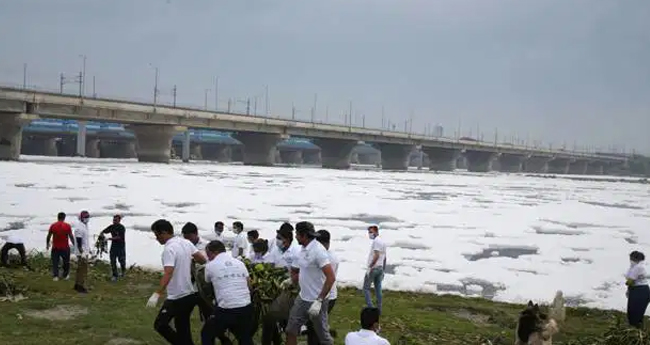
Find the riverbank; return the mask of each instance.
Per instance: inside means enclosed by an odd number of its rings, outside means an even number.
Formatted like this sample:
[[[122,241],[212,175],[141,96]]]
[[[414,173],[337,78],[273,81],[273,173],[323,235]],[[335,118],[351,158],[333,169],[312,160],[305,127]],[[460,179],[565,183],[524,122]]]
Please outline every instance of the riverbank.
[[[17,302],[1,302],[0,325],[0,343],[41,344],[55,345],[86,344],[166,344],[151,328],[157,311],[144,308],[147,299],[155,289],[160,275],[156,272],[132,268],[125,279],[116,283],[108,281],[109,266],[100,261],[90,270],[90,293],[83,295],[73,291],[73,280],[54,282],[50,277],[47,258],[38,254],[30,262],[35,271],[28,271],[18,268],[0,268],[0,276],[9,277],[17,286],[25,288],[25,299]],[[476,344],[512,344],[517,316],[523,306],[519,305],[492,302],[488,300],[401,292],[386,292],[384,298],[384,314],[382,320],[382,333],[393,345]],[[566,320],[559,335],[554,340],[554,344],[569,344],[601,336],[617,316],[624,316],[618,312],[583,308],[568,308]],[[361,292],[351,289],[342,289],[331,319],[331,325],[337,332],[336,344],[343,344],[344,335],[349,331],[358,329],[358,314],[364,303]],[[197,344],[200,324],[196,311],[192,321]],[[593,344],[582,342],[578,344]]]

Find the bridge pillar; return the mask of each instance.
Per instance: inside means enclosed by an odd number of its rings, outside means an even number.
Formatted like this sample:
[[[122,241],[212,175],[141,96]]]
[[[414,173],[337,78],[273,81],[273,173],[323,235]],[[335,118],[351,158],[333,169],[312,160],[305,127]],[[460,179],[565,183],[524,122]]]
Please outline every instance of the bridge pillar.
[[[381,143],[376,145],[381,152],[381,162],[382,170],[397,170],[401,171],[408,170],[410,163],[410,156],[415,147],[411,145],[389,144]]]
[[[159,125],[140,124],[130,126],[135,134],[136,140],[136,149],[137,157],[139,162],[161,163],[169,163],[171,158],[171,150],[172,140],[176,132],[186,130],[186,128],[167,125]]]
[[[321,138],[317,139],[314,139],[313,143],[321,148],[321,162],[323,168],[334,169],[349,169],[351,164],[351,157],[353,149],[357,146],[358,141],[354,140],[349,140],[325,138]]]
[[[76,145],[75,156],[85,157],[86,155],[86,140],[87,134],[86,121],[77,121],[78,128],[77,132]]]
[[[554,158],[548,162],[548,167],[547,172],[553,174],[567,174],[569,171],[570,162],[571,160],[564,158]]]
[[[182,134],[184,134],[182,144],[182,149],[181,158],[183,162],[189,162],[191,154],[191,134],[189,130],[189,129]]]
[[[465,152],[465,156],[467,163],[467,170],[471,172],[490,172],[492,169],[492,165],[498,154],[494,152],[478,151],[474,151],[468,150]]]
[[[548,157],[535,156],[531,156],[523,162],[523,171],[529,173],[546,173],[548,170],[548,164],[551,159]]]
[[[321,164],[321,154],[319,150],[309,150],[303,152],[303,163],[305,164],[314,165]]]
[[[301,150],[279,150],[280,154],[281,162],[287,164],[296,164],[298,165],[303,163],[303,154]]]
[[[518,173],[522,172],[523,168],[523,162],[525,161],[526,157],[522,155],[512,154],[502,154],[497,159],[499,167],[499,171],[502,172],[514,173]]]
[[[570,174],[585,175],[587,172],[588,165],[588,161],[584,160],[576,160],[572,162],[569,165],[568,173]]]
[[[264,133],[240,132],[232,136],[244,145],[243,150],[243,161],[244,165],[263,166],[273,166],[275,163],[276,147],[283,139],[281,135]]]
[[[91,139],[86,142],[86,147],[85,149],[86,157],[95,158],[100,158],[100,150],[99,145],[100,143],[99,139]]]
[[[422,150],[427,154],[429,162],[429,169],[435,171],[454,171],[457,166],[457,161],[461,154],[461,150],[454,149],[431,147],[422,147]]]
[[[38,116],[27,114],[5,113],[0,113],[0,160],[19,160],[20,152],[22,141],[22,129],[33,120],[38,118]]]

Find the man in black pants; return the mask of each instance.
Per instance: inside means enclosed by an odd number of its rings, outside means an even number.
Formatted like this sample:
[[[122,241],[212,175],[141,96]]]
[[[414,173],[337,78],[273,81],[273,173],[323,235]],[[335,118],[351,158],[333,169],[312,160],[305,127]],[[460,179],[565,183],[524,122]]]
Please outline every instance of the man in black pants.
[[[193,259],[202,265],[206,262],[205,258],[190,241],[180,237],[175,237],[173,227],[167,220],[161,219],[151,224],[151,229],[154,233],[158,242],[163,245],[162,261],[164,272],[160,282],[160,288],[152,294],[146,306],[151,308],[156,306],[161,295],[167,290],[167,297],[162,306],[154,323],[155,330],[172,345],[194,345],[191,332],[190,317],[193,310],[197,305],[200,298],[191,280],[191,264]],[[168,324],[174,320],[174,329]]]
[[[108,239],[112,241],[109,254],[112,271],[112,281],[117,281],[118,277],[123,277],[126,271],[126,260],[125,237],[125,228],[121,223],[122,215],[114,215],[113,220],[113,224],[104,229],[101,233],[106,234],[110,233],[112,237]],[[121,272],[118,276],[117,262],[118,260],[121,268]]]
[[[250,280],[248,270],[243,262],[234,258],[226,252],[224,244],[219,241],[212,241],[205,248],[210,261],[205,267],[205,280],[212,283],[217,302],[213,315],[207,320],[201,332],[202,345],[214,345],[214,338],[223,336],[227,330],[233,333],[239,345],[254,345],[252,338],[253,308],[249,288]],[[224,342],[222,339],[222,345],[231,345],[231,341]]]

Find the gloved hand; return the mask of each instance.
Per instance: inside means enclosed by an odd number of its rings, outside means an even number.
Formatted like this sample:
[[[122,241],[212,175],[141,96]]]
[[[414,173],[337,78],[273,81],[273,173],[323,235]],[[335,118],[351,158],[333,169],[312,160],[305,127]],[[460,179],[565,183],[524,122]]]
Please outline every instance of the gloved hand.
[[[372,267],[367,267],[367,269],[365,275],[367,277],[369,276],[372,270]]]
[[[320,298],[313,302],[308,311],[308,313],[311,318],[315,318],[316,317],[320,314],[322,305],[322,301]]]
[[[285,289],[293,285],[293,282],[291,278],[286,278],[280,285],[280,287],[283,289]]]
[[[156,307],[157,304],[160,297],[160,295],[158,292],[154,292],[149,299],[146,305],[147,308],[152,308]]]

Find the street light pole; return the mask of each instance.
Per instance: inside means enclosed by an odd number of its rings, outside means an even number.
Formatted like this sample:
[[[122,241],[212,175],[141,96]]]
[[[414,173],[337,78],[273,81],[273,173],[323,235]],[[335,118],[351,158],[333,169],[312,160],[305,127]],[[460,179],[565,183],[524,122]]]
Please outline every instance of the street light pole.
[[[96,89],[96,79],[94,75],[93,78],[93,82],[92,86],[93,92],[93,98],[97,98]]]
[[[218,93],[219,87],[219,78],[218,75],[215,79],[215,112],[216,110],[218,113],[219,108],[218,110],[219,97]]]
[[[27,63],[24,63],[23,66],[23,89],[26,89],[27,87]]]
[[[85,87],[86,67],[86,63],[87,57],[84,53],[78,56],[83,59],[82,60],[82,68],[80,76],[80,97],[84,98],[85,94]]]
[[[154,91],[153,89],[153,104],[154,108],[155,108],[157,104],[158,92],[158,87],[159,73],[159,69],[151,64],[149,65],[155,69]]]
[[[208,89],[205,89],[204,96],[204,110],[208,111],[208,93],[212,90]]]

